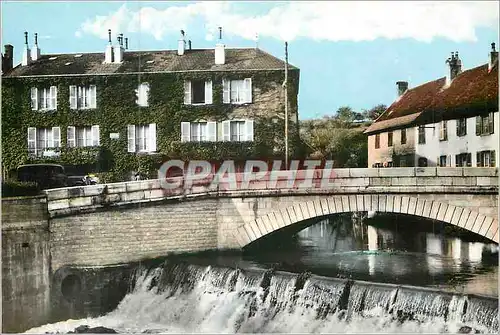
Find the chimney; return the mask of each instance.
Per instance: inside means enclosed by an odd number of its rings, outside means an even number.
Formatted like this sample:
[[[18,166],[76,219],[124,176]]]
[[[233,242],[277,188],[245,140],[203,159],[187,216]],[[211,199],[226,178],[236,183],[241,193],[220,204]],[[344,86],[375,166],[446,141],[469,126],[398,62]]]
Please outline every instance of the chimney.
[[[219,27],[219,43],[216,44],[215,53],[215,64],[220,65],[225,64],[225,46],[222,42],[222,27]]]
[[[128,50],[128,38],[125,38],[125,50]]]
[[[448,63],[450,68],[450,81],[454,79],[458,74],[462,72],[461,65],[462,65],[461,60],[460,60],[458,55],[458,51],[454,53],[452,51],[451,56],[451,57],[446,60],[446,63]]]
[[[188,40],[188,50],[191,50],[192,48],[192,44],[191,40]]]
[[[402,96],[408,89],[408,82],[404,81],[397,81],[396,84],[398,88],[398,96]]]
[[[31,60],[33,61],[37,61],[40,57],[40,50],[38,46],[38,44],[37,33],[34,34],[34,39],[35,43],[33,49],[31,49]]]
[[[118,46],[117,44],[114,48],[114,63],[121,63],[123,60],[124,49],[123,46],[123,34],[119,34],[118,38],[117,36]]]
[[[113,48],[111,38],[111,29],[108,29],[108,45],[106,46],[105,55],[105,59],[104,63],[113,63]]]
[[[490,71],[498,60],[498,51],[496,51],[495,47],[495,43],[491,43],[491,47],[492,49],[490,53],[490,60],[488,70]]]
[[[2,72],[5,73],[9,71],[13,68],[13,46],[8,44],[4,46],[4,55],[2,58]]]
[[[25,44],[22,56],[22,66],[27,66],[31,62],[31,58],[30,51],[28,44],[28,32],[24,32],[25,38]]]
[[[182,56],[183,54],[184,56],[185,49],[186,47],[185,34],[184,30],[181,30],[181,37],[178,41],[178,55]]]

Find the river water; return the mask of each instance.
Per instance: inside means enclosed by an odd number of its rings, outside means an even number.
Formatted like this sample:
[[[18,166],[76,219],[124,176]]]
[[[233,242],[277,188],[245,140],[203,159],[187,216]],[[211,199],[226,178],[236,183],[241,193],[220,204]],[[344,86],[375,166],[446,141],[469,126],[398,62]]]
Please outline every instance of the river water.
[[[338,216],[317,223],[297,233],[280,234],[251,248],[246,253],[208,253],[170,258],[160,265],[139,266],[130,280],[131,289],[115,310],[101,317],[60,322],[31,329],[28,333],[69,332],[81,325],[109,327],[119,332],[150,333],[216,333],[293,332],[312,333],[379,332],[383,333],[418,332],[456,332],[465,325],[481,332],[498,332],[498,246],[476,236],[455,234],[437,223],[423,222],[406,217],[377,217],[363,221],[344,216]]]

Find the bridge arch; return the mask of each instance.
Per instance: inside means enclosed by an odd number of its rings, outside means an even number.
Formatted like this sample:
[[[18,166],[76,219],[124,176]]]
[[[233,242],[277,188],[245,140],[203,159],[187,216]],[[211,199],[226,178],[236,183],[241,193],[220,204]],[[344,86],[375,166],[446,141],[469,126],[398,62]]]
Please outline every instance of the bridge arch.
[[[243,248],[255,241],[276,231],[309,219],[335,214],[351,212],[364,212],[373,211],[387,213],[398,213],[436,220],[451,224],[478,234],[494,242],[499,244],[498,220],[494,218],[466,208],[452,205],[442,201],[419,199],[415,196],[395,195],[372,195],[345,195],[331,196],[306,202],[300,201],[290,206],[272,211],[238,227],[235,233],[235,237],[240,247]]]

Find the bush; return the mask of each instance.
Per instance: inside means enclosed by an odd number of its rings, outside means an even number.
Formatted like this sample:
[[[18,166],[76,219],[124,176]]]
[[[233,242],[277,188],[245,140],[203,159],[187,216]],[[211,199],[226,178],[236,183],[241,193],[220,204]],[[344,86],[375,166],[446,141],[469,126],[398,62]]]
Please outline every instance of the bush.
[[[1,194],[2,198],[8,197],[25,196],[32,196],[40,194],[40,189],[37,183],[31,182],[23,182],[11,180],[6,181],[2,182],[2,192]]]

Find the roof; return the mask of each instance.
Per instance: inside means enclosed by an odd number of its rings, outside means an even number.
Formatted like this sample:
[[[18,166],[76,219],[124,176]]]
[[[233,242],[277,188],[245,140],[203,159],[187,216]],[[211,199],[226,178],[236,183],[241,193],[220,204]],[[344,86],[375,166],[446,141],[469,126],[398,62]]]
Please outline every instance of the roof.
[[[4,77],[61,75],[86,75],[109,74],[118,74],[142,72],[173,72],[196,71],[224,71],[247,70],[273,70],[284,69],[285,62],[260,49],[252,48],[226,48],[225,65],[215,65],[214,49],[198,49],[186,50],[183,56],[177,55],[177,50],[139,51],[124,51],[124,62],[117,64],[103,64],[104,58],[104,52],[75,54],[58,54],[42,55],[40,59],[27,66],[18,65]],[[289,64],[289,69],[297,69],[297,68]]]
[[[445,76],[408,90],[394,101],[387,109],[364,133],[370,133],[408,126],[415,124],[426,123],[430,120],[450,119],[468,116],[473,116],[491,107],[498,111],[498,60],[489,71],[489,65],[485,64],[462,72],[448,84]]]

